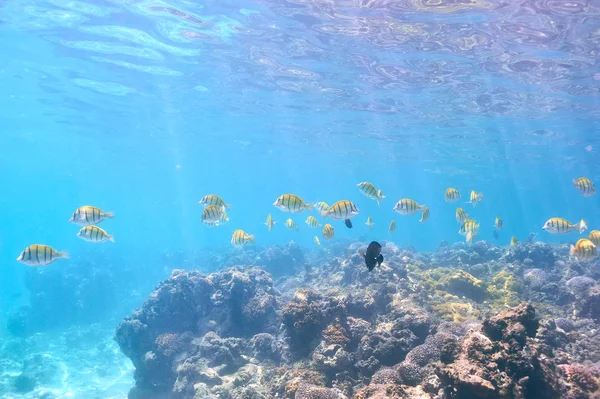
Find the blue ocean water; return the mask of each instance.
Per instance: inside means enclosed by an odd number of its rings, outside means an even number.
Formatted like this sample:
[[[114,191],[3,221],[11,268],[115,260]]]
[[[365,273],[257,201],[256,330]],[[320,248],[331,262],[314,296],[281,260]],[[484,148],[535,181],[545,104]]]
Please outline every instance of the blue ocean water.
[[[110,336],[118,319],[127,314],[175,267],[216,268],[209,255],[231,251],[231,234],[238,228],[255,235],[257,248],[293,242],[314,251],[313,236],[319,236],[326,255],[328,243],[304,222],[308,213],[286,214],[271,205],[281,193],[295,193],[308,202],[350,199],[361,209],[351,230],[334,220],[335,240],[386,240],[421,251],[433,251],[442,239],[450,243],[464,241],[453,214],[459,205],[482,224],[478,239],[508,246],[512,235],[524,242],[532,231],[543,242],[575,241],[576,236],[553,236],[540,229],[549,217],[561,216],[575,223],[583,217],[592,230],[600,226],[600,196],[582,197],[573,186],[573,179],[583,176],[600,183],[600,108],[599,5],[591,1],[357,1],[146,1],[0,0],[0,122],[0,210],[0,331],[7,338],[6,319],[35,295],[30,274],[40,272],[15,261],[24,248],[37,242],[68,251],[71,257],[48,266],[57,270],[68,264],[111,269],[111,283],[118,287],[98,328]],[[72,213],[81,205],[94,205],[117,216],[100,225],[115,237],[115,243],[89,244],[76,236],[79,227],[68,222]],[[208,193],[218,194],[232,205],[229,224],[210,229],[200,222],[202,208],[197,202]],[[411,198],[431,209],[430,220],[419,224],[419,215],[401,216],[391,210],[400,198]],[[386,196],[380,207],[355,187],[364,180],[374,183]],[[444,189],[455,186],[463,195],[457,203],[444,202]],[[475,208],[467,203],[470,190],[484,193],[484,200]],[[497,241],[492,235],[495,216],[501,216],[505,225]],[[282,224],[290,216],[300,228],[298,232],[287,231]],[[263,223],[269,212],[277,223],[271,233]],[[52,330],[47,341],[68,331],[68,325]],[[113,390],[110,397],[125,397],[129,385],[123,383],[123,391]],[[94,313],[103,304],[80,304]],[[60,288],[78,290],[78,279]],[[118,352],[109,362],[128,362]],[[388,233],[390,220],[397,221],[396,232]],[[367,216],[373,216],[374,229],[366,227]],[[0,393],[11,396],[8,381]],[[122,373],[107,370],[112,379]]]

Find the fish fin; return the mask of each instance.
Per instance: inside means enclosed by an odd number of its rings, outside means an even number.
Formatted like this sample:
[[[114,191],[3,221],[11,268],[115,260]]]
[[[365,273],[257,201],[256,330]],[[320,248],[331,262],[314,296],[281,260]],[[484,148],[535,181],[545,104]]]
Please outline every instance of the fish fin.
[[[224,205],[227,210],[230,210],[231,208],[231,204],[226,204]]]
[[[580,234],[584,232],[588,227],[585,221],[582,219],[577,225],[576,227]]]
[[[383,263],[384,259],[383,255],[380,254],[377,260],[380,266]]]
[[[311,203],[307,203],[309,204],[305,204],[305,208],[309,211],[312,211],[313,209],[313,204]]]
[[[113,243],[115,242],[114,237],[114,235],[110,234],[107,236],[107,240],[113,242]]]
[[[249,235],[248,238],[249,242],[255,243],[253,242],[255,242],[255,238],[254,235]]]
[[[427,208],[428,210],[428,207],[427,206],[423,204],[424,205],[420,205],[419,208],[423,213]]]
[[[68,253],[66,252],[68,251],[62,251],[58,252],[56,257],[59,258],[63,258],[68,259],[69,257]]]
[[[321,213],[321,217],[323,218],[327,218],[329,214],[328,210],[323,210],[319,213]]]
[[[105,213],[104,214],[105,218],[114,218],[114,212],[110,211]]]
[[[366,255],[365,252],[364,252],[360,250],[359,249],[359,254],[364,258],[366,259]]]
[[[380,205],[380,202],[381,198],[377,197],[376,200],[379,208]]]
[[[574,256],[575,255],[575,251],[576,249],[574,245],[572,245],[570,246],[570,250],[569,252],[570,256]]]

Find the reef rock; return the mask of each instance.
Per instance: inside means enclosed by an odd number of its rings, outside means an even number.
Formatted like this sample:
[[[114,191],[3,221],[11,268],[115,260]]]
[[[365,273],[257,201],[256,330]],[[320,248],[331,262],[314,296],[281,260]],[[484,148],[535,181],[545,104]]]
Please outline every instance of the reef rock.
[[[162,282],[140,309],[136,310],[133,315],[123,320],[116,330],[115,338],[121,349],[132,361],[136,368],[135,375],[136,384],[129,397],[147,397],[148,392],[170,392],[177,380],[179,393],[184,385],[189,390],[195,383],[218,384],[220,376],[206,369],[212,367],[220,367],[224,374],[240,367],[246,362],[241,353],[250,349],[234,337],[250,337],[258,333],[271,333],[277,331],[277,293],[268,274],[259,267],[237,267],[207,275],[194,271],[175,270],[170,278]],[[193,360],[197,354],[199,361]]]

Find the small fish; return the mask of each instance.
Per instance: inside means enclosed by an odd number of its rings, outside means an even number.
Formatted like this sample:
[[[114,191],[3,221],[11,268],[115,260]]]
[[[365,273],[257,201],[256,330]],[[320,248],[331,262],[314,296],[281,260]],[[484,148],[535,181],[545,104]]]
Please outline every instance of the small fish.
[[[329,207],[330,206],[326,203],[321,201],[314,204],[314,208],[316,208],[319,212],[324,211],[326,211]]]
[[[292,219],[287,219],[285,222],[285,226],[291,231],[298,231],[298,228]]]
[[[329,225],[331,224],[326,224],[323,229],[322,233],[323,237],[327,240],[331,240],[334,236],[335,232],[333,226]]]
[[[595,194],[596,192],[594,185],[588,178],[584,177],[579,177],[581,178],[575,179],[573,180],[573,184],[583,196],[588,197],[589,197]]]
[[[224,206],[220,207],[219,207],[215,205],[210,205],[206,207],[205,207],[202,214],[201,221],[211,223],[216,222],[220,222],[222,216],[224,212],[225,208]]]
[[[394,207],[393,210],[403,215],[411,215],[417,213],[419,210],[423,212],[428,207],[425,205],[420,205],[415,201],[411,199],[406,199],[406,198],[398,201]]]
[[[61,258],[70,258],[65,250],[59,252],[52,248],[46,245],[35,244],[25,248],[17,259],[17,261],[29,266],[45,266],[50,264]]]
[[[503,226],[503,221],[497,216],[495,220],[494,226],[497,230],[501,230]]]
[[[474,190],[472,190],[470,194],[470,201],[467,203],[470,203],[474,206],[472,207],[476,207],[479,202],[484,198],[483,195],[483,193],[478,193]]]
[[[537,233],[533,232],[528,236],[528,241],[529,243],[533,243],[534,242],[535,238],[537,235]]]
[[[467,244],[471,244],[475,241],[476,235],[477,234],[473,231],[468,231],[465,239]]]
[[[305,222],[306,222],[306,224],[313,228],[321,227],[321,225],[315,217],[311,215],[312,216],[308,216]]]
[[[383,195],[381,190],[377,190],[373,184],[368,182],[362,182],[357,185],[357,186],[362,193],[368,198],[376,200],[378,204],[378,206],[380,205],[380,201],[386,197]]]
[[[269,214],[268,213],[265,224],[268,228],[269,231],[272,231],[273,227],[273,225],[277,222],[274,222],[271,215]]]
[[[395,220],[392,220],[389,227],[389,233],[392,233],[396,228],[396,224]]]
[[[107,218],[113,218],[115,213],[111,212],[104,212],[100,209],[96,207],[92,206],[82,206],[75,211],[69,221],[80,226],[95,225],[100,223]]]
[[[600,246],[600,231],[596,230],[592,230],[590,233],[589,238],[589,240],[593,242],[595,246]]]
[[[459,199],[461,196],[458,190],[454,188],[448,188],[445,192],[444,199],[445,197],[445,201],[449,202],[453,202]]]
[[[321,245],[320,242],[319,238],[316,236],[315,235],[313,240],[316,245],[319,246]]]
[[[462,224],[467,220],[469,219],[469,216],[466,211],[462,208],[457,208],[456,213],[456,219],[458,223]]]
[[[245,246],[248,242],[254,243],[255,241],[254,235],[249,235],[244,231],[240,229],[236,230],[235,230],[232,236],[231,242],[234,246],[241,247]]]
[[[351,228],[353,227],[352,223],[350,219],[345,219],[344,224],[345,222],[346,227]]]
[[[587,224],[583,219],[578,223],[574,225],[564,218],[555,217],[548,220],[544,225],[542,229],[550,233],[555,234],[564,234],[568,233],[572,231],[578,231],[581,235],[587,228]]]
[[[421,220],[420,218],[419,222],[424,222],[429,219],[430,215],[430,209],[427,207],[423,210]]]
[[[96,226],[85,226],[78,232],[77,236],[88,242],[101,242],[110,241],[114,243],[114,238],[112,234],[108,234],[105,230]]]
[[[474,235],[477,235],[480,226],[479,223],[478,223],[473,220],[468,220],[464,222],[459,231],[459,234],[464,235],[466,236],[468,232],[473,232]]]
[[[199,204],[204,206],[204,207],[213,205],[218,207],[221,208],[223,207],[228,210],[231,208],[231,205],[225,203],[225,201],[220,197],[214,194],[209,194],[205,196],[199,201]]]
[[[598,257],[598,253],[596,245],[591,241],[585,238],[583,238],[578,240],[574,247],[572,244],[570,247],[570,256],[576,256],[578,260],[584,261],[588,261]]]
[[[381,253],[382,246],[378,242],[374,241],[369,244],[366,253],[361,251],[361,253],[365,260],[366,265],[369,271],[372,271],[377,265],[381,265],[384,259]]]
[[[497,240],[499,237],[499,236],[496,230],[494,230],[493,233],[494,238]]]
[[[273,205],[274,206],[279,209],[286,212],[298,213],[304,210],[312,211],[313,204],[307,204],[304,200],[297,196],[292,194],[284,194],[277,198]]]
[[[321,211],[321,216],[324,218],[331,217],[337,220],[344,220],[349,219],[353,217],[359,213],[359,209],[355,204],[348,200],[341,200],[332,205],[329,209],[325,211]]]
[[[367,226],[371,229],[373,228],[375,223],[372,221],[372,217],[370,216],[368,216],[366,223]]]
[[[510,243],[511,248],[512,247],[516,247],[518,245],[518,241],[517,241],[516,237],[512,236]]]

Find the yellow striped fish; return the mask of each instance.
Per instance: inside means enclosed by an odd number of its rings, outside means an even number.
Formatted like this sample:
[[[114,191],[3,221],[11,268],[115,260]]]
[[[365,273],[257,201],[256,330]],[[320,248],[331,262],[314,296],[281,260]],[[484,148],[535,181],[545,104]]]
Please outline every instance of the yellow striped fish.
[[[46,245],[35,244],[25,248],[17,259],[17,261],[29,266],[45,266],[50,264],[61,258],[69,258],[69,257],[66,251],[62,251],[58,252],[54,249]]]
[[[396,228],[396,224],[395,220],[392,220],[389,227],[389,233],[392,233]]]
[[[473,232],[474,235],[477,235],[479,230],[480,225],[476,222],[473,220],[468,220],[464,222],[459,231],[459,234],[464,235],[465,235],[469,232]]]
[[[472,207],[476,207],[479,202],[484,198],[483,195],[483,193],[478,193],[474,190],[472,190],[470,194],[470,201],[467,203],[470,203],[474,206]]]
[[[368,216],[366,223],[367,226],[371,229],[373,228],[375,223],[372,221],[372,217],[370,216]]]
[[[461,196],[458,190],[454,188],[448,188],[445,192],[444,199],[445,197],[445,201],[449,202],[453,202],[459,199]]]
[[[466,242],[467,244],[471,244],[475,241],[476,235],[473,231],[468,231],[466,235]]]
[[[355,204],[348,200],[341,200],[332,205],[329,209],[320,212],[323,218],[331,217],[337,220],[344,220],[349,219],[358,214],[359,210]]]
[[[564,234],[568,233],[572,231],[578,231],[581,235],[587,228],[587,224],[583,219],[578,223],[574,225],[564,218],[555,217],[548,220],[544,225],[542,229],[550,233],[555,234]]]
[[[368,182],[362,182],[357,185],[359,189],[367,198],[372,199],[377,201],[379,207],[380,201],[386,197],[383,195],[381,190],[377,190],[373,184]]]
[[[203,224],[210,228],[214,228],[228,223],[229,221],[228,215],[227,215],[225,211],[224,210],[219,221],[215,222],[203,222]]]
[[[594,230],[590,232],[589,239],[591,241],[597,246],[600,246],[600,231],[596,230]]]
[[[298,231],[298,228],[292,219],[287,219],[285,222],[285,226],[291,231]]]
[[[597,247],[593,242],[587,239],[583,238],[578,240],[575,246],[571,245],[570,250],[570,256],[576,256],[579,260],[584,261],[588,261],[598,257]]]
[[[199,201],[200,206],[201,205],[205,206],[210,206],[212,205],[229,210],[231,207],[231,205],[225,203],[225,201],[220,197],[214,194],[209,194],[205,196]]]
[[[326,211],[329,207],[330,206],[326,203],[321,201],[314,204],[314,208],[316,208],[319,212],[324,211]]]
[[[211,223],[215,222],[219,222],[224,212],[224,207],[219,207],[215,205],[208,205],[204,210],[202,214],[201,221]]]
[[[85,226],[78,232],[77,236],[88,242],[101,242],[110,241],[114,243],[114,239],[113,235],[109,234],[101,228],[91,225],[93,226]]]
[[[114,218],[114,212],[104,212],[100,209],[96,207],[92,206],[82,206],[75,211],[69,221],[72,223],[82,226],[93,225],[100,223],[107,218]]]
[[[321,227],[321,225],[315,217],[311,215],[312,216],[308,216],[305,222],[311,227],[314,228]]]
[[[501,230],[503,226],[503,221],[497,216],[495,220],[494,226],[497,230]]]
[[[424,222],[428,220],[430,216],[430,209],[427,207],[423,210],[421,219],[418,221],[423,222]]]
[[[322,233],[323,237],[327,240],[331,240],[334,236],[335,232],[334,233],[334,228],[330,224],[326,224],[323,229]]]
[[[428,207],[425,205],[419,205],[415,200],[405,198],[398,201],[394,207],[393,210],[403,215],[411,215],[416,213],[419,211],[424,211]]]
[[[466,211],[462,208],[457,208],[456,213],[456,219],[458,223],[462,224],[467,220],[469,219],[469,216]]]
[[[586,197],[589,197],[595,194],[596,192],[594,185],[588,178],[584,177],[579,177],[581,178],[575,179],[573,181],[574,186],[578,189],[581,194]]]
[[[315,235],[313,240],[316,245],[319,246],[321,245],[320,242],[319,238],[316,236]]]
[[[269,214],[268,213],[265,224],[267,226],[269,231],[272,231],[273,227],[274,224],[278,222],[274,222],[271,215]]]
[[[511,247],[516,247],[518,245],[518,241],[517,241],[516,237],[512,236],[510,244]]]
[[[249,242],[254,243],[255,241],[254,235],[249,235],[244,231],[240,229],[236,230],[235,230],[232,236],[231,242],[234,246],[238,247],[242,247],[244,246]]]
[[[312,210],[313,205],[305,203],[301,198],[295,195],[291,194],[284,194],[276,199],[276,200],[272,205],[283,211],[295,213],[300,212],[306,209],[310,211]]]

